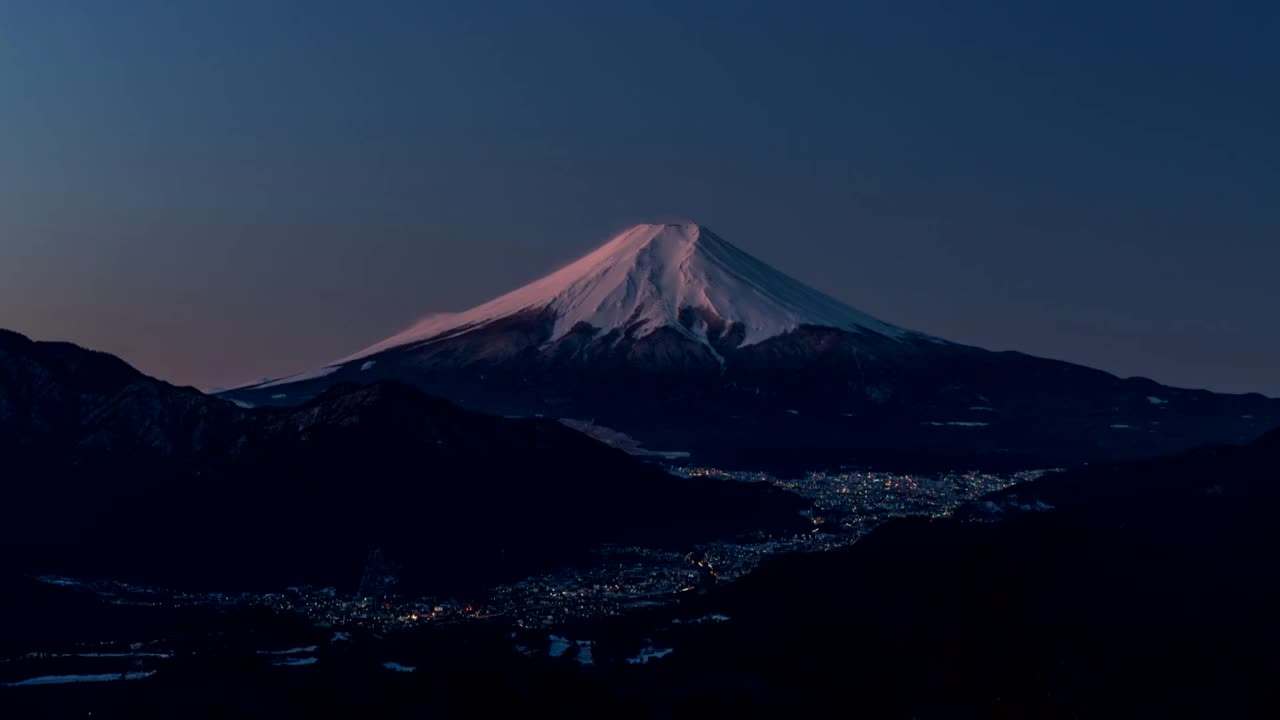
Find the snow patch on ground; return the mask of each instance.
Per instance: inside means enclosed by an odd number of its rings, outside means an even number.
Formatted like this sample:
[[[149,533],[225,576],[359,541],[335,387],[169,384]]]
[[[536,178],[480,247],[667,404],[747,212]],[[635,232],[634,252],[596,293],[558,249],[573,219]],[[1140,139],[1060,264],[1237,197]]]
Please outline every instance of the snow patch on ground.
[[[43,676],[16,682],[5,683],[4,685],[10,687],[63,684],[93,682],[105,682],[125,680],[138,680],[154,675],[156,671],[140,671],[136,672],[82,675]]]
[[[376,362],[375,360],[370,360],[363,363],[360,367],[360,371],[367,371],[371,369],[375,366]]]
[[[688,620],[688,624],[717,624],[730,621],[731,617],[718,613],[712,613],[700,617]],[[674,622],[679,625],[679,619]]]
[[[583,665],[594,665],[592,640],[581,640],[573,641],[561,636],[549,635],[550,644],[548,650],[549,658],[561,658],[571,649],[576,647],[577,651],[573,659]],[[533,652],[524,646],[516,645],[516,650],[528,656]]]
[[[290,655],[308,653],[313,653],[318,650],[318,646],[314,645],[309,646],[293,648],[285,650],[271,651],[257,651],[257,654],[266,655]]]
[[[593,654],[593,642],[589,640],[580,640],[576,642],[578,649],[578,653],[576,659],[582,665],[594,665]]]
[[[275,666],[308,666],[314,664],[318,661],[316,657],[308,657],[306,658],[281,658],[273,660],[272,665]]]
[[[628,664],[646,664],[650,661],[660,659],[673,652],[672,648],[657,649],[651,646],[642,649],[638,655],[627,659]]]
[[[72,587],[82,585],[81,581],[68,578],[52,576],[43,576],[39,578],[39,581],[49,584],[66,587]]]
[[[565,638],[558,636],[550,635],[550,644],[548,652],[549,656],[553,658],[561,657],[571,647],[571,643]]]
[[[924,421],[920,425],[933,426],[974,427],[986,427],[990,423],[975,421],[949,421],[945,422],[929,421]]]
[[[383,667],[394,672],[407,673],[415,672],[417,668],[413,666],[405,666],[393,661],[390,661],[382,663]]]
[[[1129,429],[1133,426],[1126,424],[1122,424],[1116,423],[1118,424],[1111,424],[1110,427],[1112,429]]]
[[[1153,405],[1162,405],[1167,404],[1168,401],[1155,396],[1147,396],[1147,401]]]

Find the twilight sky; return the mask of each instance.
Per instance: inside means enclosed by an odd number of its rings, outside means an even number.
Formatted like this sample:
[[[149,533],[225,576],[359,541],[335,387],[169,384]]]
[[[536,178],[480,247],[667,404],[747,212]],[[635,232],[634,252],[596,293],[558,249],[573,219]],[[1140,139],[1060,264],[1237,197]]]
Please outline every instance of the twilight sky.
[[[117,353],[149,373],[186,385],[220,386],[312,368],[366,346],[430,311],[463,309],[546,273],[635,221],[693,219],[780,269],[885,320],[961,342],[1055,357],[1177,385],[1280,393],[1280,2],[747,2],[458,1],[372,2],[0,0],[0,326]]]

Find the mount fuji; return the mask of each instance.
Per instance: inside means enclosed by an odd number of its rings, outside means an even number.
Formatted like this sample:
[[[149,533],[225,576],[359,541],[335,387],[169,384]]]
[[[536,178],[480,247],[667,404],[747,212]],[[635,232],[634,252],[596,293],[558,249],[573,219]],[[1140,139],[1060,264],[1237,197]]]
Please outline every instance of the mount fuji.
[[[1280,402],[1256,394],[1235,396],[1165,387],[1143,378],[1122,379],[1101,371],[1013,352],[993,352],[944,340],[884,322],[836,300],[769,266],[698,224],[645,224],[628,229],[576,261],[532,283],[464,312],[429,315],[404,331],[323,368],[230,391],[223,396],[245,406],[305,403],[335,383],[398,379],[476,410],[497,414],[554,417],[625,447],[691,453],[695,462],[791,470],[856,463],[985,467],[1044,466],[1176,452],[1197,444],[1247,442],[1280,422]]]
[[[721,360],[720,351],[754,344],[808,325],[898,337],[907,332],[875,319],[814,290],[750,256],[700,225],[640,225],[629,229],[570,265],[537,281],[464,313],[429,316],[409,329],[350,357],[348,361],[398,347],[454,337],[519,314],[548,314],[554,321],[543,347],[551,349],[572,336],[614,348],[625,339],[639,340],[653,334],[670,331],[705,348]]]

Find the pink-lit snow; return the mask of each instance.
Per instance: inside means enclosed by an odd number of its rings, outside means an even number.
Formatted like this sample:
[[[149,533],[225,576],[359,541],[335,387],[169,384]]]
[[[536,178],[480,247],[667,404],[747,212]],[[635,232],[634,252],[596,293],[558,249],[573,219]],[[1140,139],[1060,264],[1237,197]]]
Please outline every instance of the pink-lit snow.
[[[429,315],[408,329],[339,362],[344,363],[400,346],[460,335],[500,319],[533,310],[551,310],[556,320],[550,342],[554,342],[582,322],[603,333],[641,323],[635,335],[642,336],[666,326],[706,343],[708,327],[701,321],[691,329],[678,322],[679,314],[684,307],[702,311],[727,323],[740,323],[745,331],[744,345],[751,345],[809,324],[858,332],[869,331],[896,338],[910,333],[873,318],[799,282],[736,248],[705,228],[695,224],[671,225],[636,225],[575,262],[528,285],[465,312]]]

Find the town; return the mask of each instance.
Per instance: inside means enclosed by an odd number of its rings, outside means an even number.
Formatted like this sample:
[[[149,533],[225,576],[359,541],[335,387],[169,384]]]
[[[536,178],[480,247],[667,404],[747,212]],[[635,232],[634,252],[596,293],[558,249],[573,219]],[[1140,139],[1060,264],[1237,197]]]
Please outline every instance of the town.
[[[811,509],[803,513],[812,522],[810,531],[785,537],[759,533],[729,542],[717,542],[679,550],[639,547],[604,546],[597,550],[591,563],[498,586],[475,598],[404,597],[395,593],[396,579],[378,551],[371,553],[365,579],[355,594],[342,594],[332,587],[299,586],[268,593],[239,592],[189,593],[112,581],[84,581],[48,576],[40,580],[91,592],[110,603],[146,606],[189,607],[266,606],[277,612],[302,614],[318,626],[341,628],[357,627],[380,631],[459,622],[498,621],[529,629],[553,627],[569,621],[620,615],[634,609],[668,604],[687,592],[694,592],[737,579],[755,570],[764,558],[781,553],[826,551],[853,543],[881,523],[899,516],[947,517],[959,506],[995,491],[1040,477],[1047,471],[1027,471],[1006,475],[972,472],[925,476],[861,470],[809,473],[798,479],[781,479],[757,472],[730,471],[707,467],[671,467],[673,473],[687,477],[710,477],[743,482],[768,482],[812,501]]]

